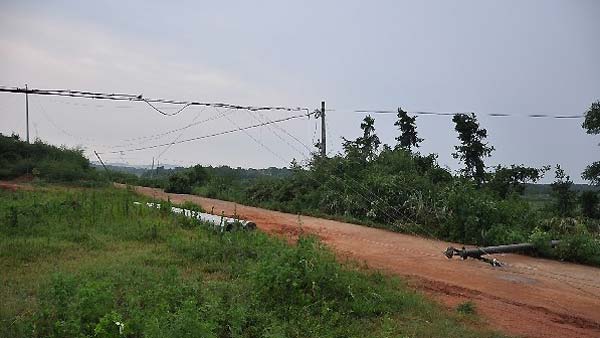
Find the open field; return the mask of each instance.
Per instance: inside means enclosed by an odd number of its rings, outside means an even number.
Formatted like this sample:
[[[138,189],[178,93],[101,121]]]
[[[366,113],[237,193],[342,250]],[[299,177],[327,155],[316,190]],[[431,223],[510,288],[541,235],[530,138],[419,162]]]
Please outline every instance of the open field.
[[[350,262],[339,262],[330,251],[309,237],[301,237],[294,245],[259,231],[251,232],[240,231],[221,234],[191,220],[166,211],[134,205],[134,201],[150,200],[126,190],[111,188],[68,188],[53,186],[23,188],[24,184],[2,184],[0,191],[0,297],[0,337],[423,337],[501,337],[485,328],[485,324],[477,319],[478,308],[466,303],[457,311],[447,311],[414,291],[403,282]]]
[[[159,199],[167,199],[179,203],[190,200],[208,210],[214,207],[215,212],[223,211],[230,216],[235,212],[243,218],[253,220],[261,230],[295,239],[301,233],[315,234],[342,257],[349,257],[392,274],[411,277],[411,284],[451,307],[470,299],[475,303],[478,310],[493,327],[511,334],[533,337],[600,337],[600,269],[593,267],[510,254],[496,256],[507,265],[502,268],[493,268],[478,261],[447,260],[441,253],[450,243],[425,239],[347,223],[310,217],[300,217],[300,223],[297,215],[244,206],[235,203],[181,194],[167,194],[159,189],[136,187],[137,192]]]

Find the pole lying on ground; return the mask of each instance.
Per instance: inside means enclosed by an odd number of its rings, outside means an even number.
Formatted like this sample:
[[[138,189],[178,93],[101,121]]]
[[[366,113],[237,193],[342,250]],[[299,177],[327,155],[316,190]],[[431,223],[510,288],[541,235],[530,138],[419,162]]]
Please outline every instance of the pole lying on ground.
[[[481,256],[500,253],[507,253],[527,251],[536,249],[535,245],[531,243],[519,243],[521,244],[501,245],[497,246],[481,247],[467,249],[464,247],[461,249],[457,249],[453,247],[448,247],[444,252],[445,256],[450,259],[455,255],[459,256],[463,259],[472,258],[484,261],[494,266],[500,266],[501,264],[495,259],[491,259]],[[553,248],[561,242],[558,240],[552,240],[549,244]]]
[[[197,219],[202,222],[210,224],[216,229],[222,232],[225,231],[230,231],[238,229],[247,230],[252,230],[256,229],[256,223],[251,221],[234,218],[226,217],[223,211],[220,216],[172,206],[171,211],[177,214],[182,214],[188,217]],[[148,202],[146,204],[148,207],[160,209],[162,204]],[[136,205],[142,205],[142,203],[137,201],[132,203]]]

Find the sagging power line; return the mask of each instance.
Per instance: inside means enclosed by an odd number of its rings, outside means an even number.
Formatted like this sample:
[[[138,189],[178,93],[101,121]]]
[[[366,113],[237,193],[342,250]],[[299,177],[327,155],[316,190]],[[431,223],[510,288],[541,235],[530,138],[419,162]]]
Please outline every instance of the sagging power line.
[[[315,112],[310,112],[305,114],[295,115],[284,118],[279,119],[252,125],[248,126],[210,134],[192,138],[178,141],[149,146],[130,149],[102,152],[98,154],[103,154],[124,153],[144,150],[151,149],[189,142],[224,135],[256,128],[266,126],[272,124],[279,123],[292,120],[301,118],[308,117],[315,114]]]
[[[562,115],[540,114],[528,114],[524,115],[501,113],[474,113],[477,115],[483,115],[493,117],[516,117],[539,118],[568,119],[575,119],[584,118],[584,115]],[[410,111],[409,114],[417,115],[432,116],[453,116],[459,113],[457,112],[445,112],[423,111]],[[372,114],[397,114],[398,112],[394,110],[354,110],[353,113]]]
[[[156,111],[161,114],[167,116],[173,116],[178,114],[188,107],[193,106],[199,106],[230,109],[237,110],[262,111],[273,111],[271,110],[294,112],[303,111],[310,112],[309,108],[303,107],[267,106],[247,106],[225,103],[175,100],[159,98],[146,98],[141,94],[107,93],[78,90],[54,89],[38,89],[0,86],[0,92],[30,94],[39,95],[68,97],[92,99],[120,101],[143,102],[147,104]],[[174,113],[166,113],[153,104],[157,103],[177,105],[183,106]]]

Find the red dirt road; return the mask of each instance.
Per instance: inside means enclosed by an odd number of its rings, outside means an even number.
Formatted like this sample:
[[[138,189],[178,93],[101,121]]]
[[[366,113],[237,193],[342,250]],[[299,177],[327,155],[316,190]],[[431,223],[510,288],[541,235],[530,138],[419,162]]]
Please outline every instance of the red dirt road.
[[[304,216],[299,224],[297,215],[273,211],[190,195],[168,194],[158,189],[137,187],[136,192],[160,199],[170,198],[172,202],[179,203],[190,201],[218,214],[224,211],[226,215],[232,215],[235,207],[240,218],[254,221],[261,230],[271,233],[294,237],[302,232],[316,235],[339,254],[365,263],[370,267],[409,278],[412,285],[451,307],[468,300],[475,302],[477,310],[491,327],[512,335],[532,337],[600,337],[600,269],[591,267],[512,254],[496,255],[506,266],[499,268],[474,260],[446,259],[441,252],[451,244],[347,223]]]

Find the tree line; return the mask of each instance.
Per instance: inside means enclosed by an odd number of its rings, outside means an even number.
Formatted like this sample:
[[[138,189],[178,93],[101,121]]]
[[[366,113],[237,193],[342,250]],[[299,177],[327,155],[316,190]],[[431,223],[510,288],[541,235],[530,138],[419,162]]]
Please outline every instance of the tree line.
[[[563,244],[558,249],[544,253],[562,259],[600,265],[600,218],[598,190],[590,190],[579,193],[573,190],[573,181],[558,164],[554,169],[555,180],[551,185],[551,193],[548,198],[526,194],[526,183],[536,183],[550,170],[549,166],[534,168],[522,165],[498,166],[489,170],[485,163],[495,149],[487,141],[488,131],[482,128],[475,114],[455,114],[452,119],[459,142],[453,154],[462,164],[461,170],[456,174],[438,163],[436,154],[421,154],[418,149],[423,140],[418,134],[416,118],[399,107],[395,124],[398,129],[395,146],[383,145],[376,132],[374,119],[367,115],[360,125],[362,134],[355,139],[342,139],[342,152],[323,158],[317,148],[303,166],[293,159],[288,169],[251,170],[238,168],[197,166],[167,170],[163,168],[145,172],[141,177],[112,171],[108,174],[91,168],[81,151],[49,146],[40,141],[30,144],[19,140],[17,136],[1,136],[0,141],[0,179],[16,177],[25,173],[43,181],[119,182],[165,188],[168,192],[190,193],[290,212],[346,220],[371,226],[475,245],[489,245],[533,241],[541,244],[550,239],[563,239]],[[585,132],[595,135],[600,132],[600,102],[595,102],[586,113],[583,125]],[[600,184],[600,162],[596,161],[587,167],[581,176],[594,184]]]
[[[295,160],[291,161],[288,174],[279,176],[259,175],[250,179],[243,179],[235,175],[222,175],[210,168],[198,166],[175,173],[168,178],[164,186],[167,191],[192,193],[285,211],[346,220],[388,229],[476,245],[489,245],[533,241],[541,244],[550,239],[563,239],[560,249],[545,253],[559,258],[600,265],[600,216],[597,190],[578,193],[573,190],[573,181],[558,164],[554,169],[555,180],[551,185],[551,198],[540,200],[525,193],[527,183],[537,183],[551,168],[547,166],[536,168],[521,165],[497,166],[489,170],[485,163],[495,149],[487,141],[488,131],[480,125],[475,114],[455,114],[452,119],[459,142],[453,154],[463,165],[457,174],[439,165],[436,154],[421,154],[418,149],[423,141],[417,130],[417,119],[399,107],[395,124],[398,129],[395,146],[384,145],[376,134],[374,118],[366,116],[360,124],[362,134],[355,139],[342,139],[343,152],[323,158],[319,149],[315,150],[307,163],[301,165]],[[599,131],[599,104],[595,102],[586,113],[583,127],[588,133],[595,134]],[[598,185],[600,164],[595,162],[586,167],[583,177]]]

